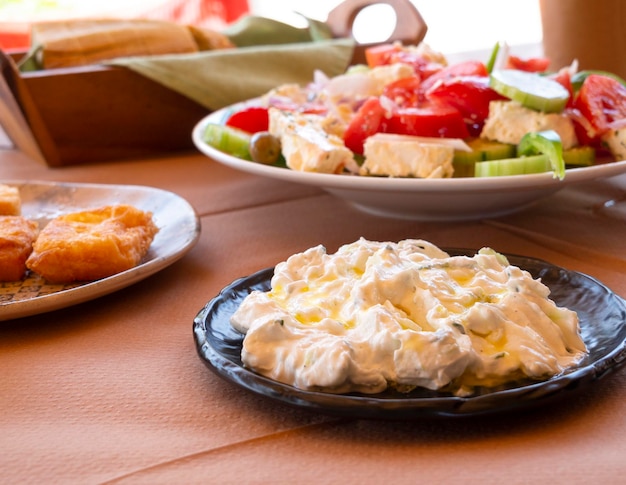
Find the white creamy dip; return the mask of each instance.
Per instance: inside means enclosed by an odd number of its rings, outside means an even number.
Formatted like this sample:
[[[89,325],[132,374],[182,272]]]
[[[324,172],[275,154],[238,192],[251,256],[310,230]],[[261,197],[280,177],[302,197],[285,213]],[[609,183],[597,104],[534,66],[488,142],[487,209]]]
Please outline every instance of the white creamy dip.
[[[586,347],[580,336],[577,313],[558,306],[549,298],[549,289],[526,271],[509,264],[504,256],[486,247],[473,256],[451,256],[424,240],[405,240],[397,243],[368,241],[362,238],[330,255],[319,245],[276,265],[269,292],[255,291],[248,295],[231,318],[231,325],[245,335],[241,357],[244,365],[269,378],[304,389],[340,393],[350,392],[377,393],[391,386],[406,392],[416,387],[451,390],[457,394],[467,394],[476,386],[491,386],[525,377],[540,379],[558,374],[578,363],[586,355]]]

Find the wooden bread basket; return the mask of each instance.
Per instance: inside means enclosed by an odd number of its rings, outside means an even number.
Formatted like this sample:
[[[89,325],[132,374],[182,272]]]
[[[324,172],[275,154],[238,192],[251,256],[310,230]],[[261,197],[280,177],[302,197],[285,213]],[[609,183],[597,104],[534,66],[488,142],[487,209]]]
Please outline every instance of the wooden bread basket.
[[[126,68],[97,65],[26,72],[20,72],[16,64],[26,52],[0,52],[0,66],[3,77],[48,166],[56,167],[115,159],[129,159],[155,156],[194,150],[191,132],[196,123],[209,113],[208,109],[186,97]],[[336,38],[353,37],[352,29],[356,18],[364,8],[378,4],[389,4],[396,12],[396,29],[385,42],[399,41],[405,44],[417,44],[423,39],[427,28],[421,16],[409,0],[347,0],[330,12],[326,23]],[[352,63],[363,62],[365,49],[370,45],[357,43]]]

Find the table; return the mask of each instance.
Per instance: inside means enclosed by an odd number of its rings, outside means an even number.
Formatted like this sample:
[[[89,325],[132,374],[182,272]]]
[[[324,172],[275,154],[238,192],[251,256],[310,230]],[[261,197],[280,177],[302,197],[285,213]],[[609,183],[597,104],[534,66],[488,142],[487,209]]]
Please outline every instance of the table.
[[[293,253],[321,243],[331,251],[362,236],[377,240],[424,238],[440,246],[478,248],[489,245],[499,251],[530,256],[594,276],[626,298],[626,175],[567,188],[524,212],[499,219],[453,223],[416,222],[382,218],[363,213],[316,188],[299,186],[236,172],[195,153],[51,169],[10,148],[0,151],[0,178],[147,185],[173,191],[190,201],[200,216],[203,231],[196,246],[183,259],[147,279],[119,292],[66,309],[0,324],[0,466],[2,483],[166,483],[451,483],[619,483],[626,472],[626,375],[623,369],[576,397],[536,410],[469,419],[434,419],[403,422],[339,418],[288,407],[242,390],[210,372],[196,354],[191,322],[200,309],[229,282],[281,261]]]

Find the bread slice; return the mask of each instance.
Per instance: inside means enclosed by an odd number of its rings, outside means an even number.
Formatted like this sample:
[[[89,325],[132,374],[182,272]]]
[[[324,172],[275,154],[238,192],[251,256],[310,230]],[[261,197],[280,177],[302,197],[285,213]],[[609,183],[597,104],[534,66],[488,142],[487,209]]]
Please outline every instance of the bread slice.
[[[199,52],[193,36],[185,26],[163,21],[144,19],[72,19],[42,22],[33,24],[31,31],[32,46],[39,46],[40,62],[44,69],[71,67],[95,64],[119,57],[190,53]]]
[[[203,51],[234,48],[235,46],[226,35],[214,30],[189,25],[187,26],[197,45],[199,50]]]

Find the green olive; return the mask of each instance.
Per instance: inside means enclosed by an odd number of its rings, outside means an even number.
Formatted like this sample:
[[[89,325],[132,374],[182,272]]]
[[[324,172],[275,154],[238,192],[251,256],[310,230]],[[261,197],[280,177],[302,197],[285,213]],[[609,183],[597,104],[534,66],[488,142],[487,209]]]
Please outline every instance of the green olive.
[[[277,162],[281,154],[281,144],[279,138],[266,131],[258,132],[251,137],[249,150],[253,161],[263,164],[273,164]]]

